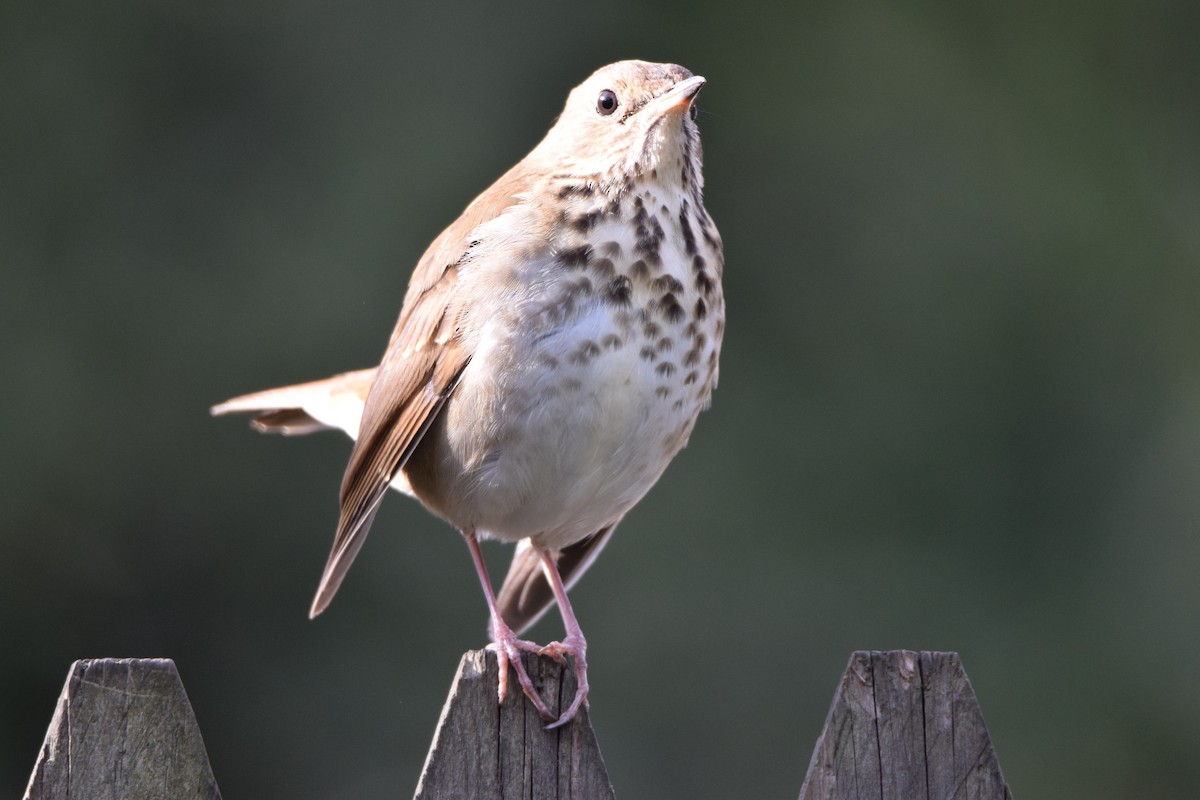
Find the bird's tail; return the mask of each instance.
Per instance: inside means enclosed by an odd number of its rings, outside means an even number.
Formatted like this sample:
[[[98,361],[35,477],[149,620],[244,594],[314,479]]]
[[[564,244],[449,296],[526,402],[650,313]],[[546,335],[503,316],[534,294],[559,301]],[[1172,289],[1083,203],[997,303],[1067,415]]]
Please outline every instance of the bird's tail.
[[[216,416],[238,413],[254,413],[253,427],[262,432],[297,435],[332,429],[341,430],[356,439],[366,396],[375,375],[375,368],[341,374],[321,380],[262,391],[233,398],[211,408],[211,413]]]

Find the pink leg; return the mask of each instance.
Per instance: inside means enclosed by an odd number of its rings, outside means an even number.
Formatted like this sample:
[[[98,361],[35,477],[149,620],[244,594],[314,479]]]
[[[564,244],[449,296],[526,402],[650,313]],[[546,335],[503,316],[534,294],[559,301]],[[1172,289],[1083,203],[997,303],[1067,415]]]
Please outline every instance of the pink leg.
[[[512,665],[524,693],[534,705],[543,720],[553,720],[554,716],[534,688],[521,659],[521,651],[538,652],[541,648],[535,643],[519,639],[504,621],[497,609],[495,595],[477,539],[473,532],[463,531],[491,614],[494,641],[487,646],[501,657],[498,684],[499,703],[503,703],[507,693],[508,664]]]
[[[539,553],[545,575],[551,587],[560,610],[566,631],[566,636],[562,641],[546,645],[540,652],[562,661],[564,655],[574,656],[577,682],[577,691],[571,704],[558,720],[547,727],[549,729],[561,726],[569,722],[586,703],[589,689],[587,678],[586,641],[576,619],[558,570],[556,561],[549,551],[539,548]]]

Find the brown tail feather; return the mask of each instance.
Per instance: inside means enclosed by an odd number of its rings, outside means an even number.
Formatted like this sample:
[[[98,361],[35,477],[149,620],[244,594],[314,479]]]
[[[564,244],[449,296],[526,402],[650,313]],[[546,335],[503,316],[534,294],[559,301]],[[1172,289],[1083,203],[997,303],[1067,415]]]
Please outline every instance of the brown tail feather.
[[[497,605],[502,617],[512,630],[519,634],[534,625],[554,602],[553,594],[542,570],[538,554],[526,538],[519,543],[508,573],[497,595]],[[560,575],[568,589],[576,583],[608,541],[616,527],[615,522],[595,534],[562,550],[559,555],[558,564]]]
[[[284,409],[256,415],[250,424],[260,432],[287,435],[304,435],[323,430],[329,430],[334,428],[317,420],[301,409]]]
[[[322,430],[340,429],[355,438],[367,393],[374,378],[375,369],[367,369],[342,374],[321,380],[262,391],[233,398],[212,408],[211,413],[215,416],[237,413],[250,413],[255,415],[252,424],[258,431],[291,435],[306,434]]]

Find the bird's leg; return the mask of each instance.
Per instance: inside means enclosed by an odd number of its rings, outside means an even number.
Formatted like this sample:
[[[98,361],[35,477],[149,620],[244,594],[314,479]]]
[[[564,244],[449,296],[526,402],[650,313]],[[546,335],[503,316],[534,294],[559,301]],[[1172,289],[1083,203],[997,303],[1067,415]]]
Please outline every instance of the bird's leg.
[[[560,642],[553,642],[542,648],[539,652],[562,662],[565,655],[574,657],[577,683],[577,691],[571,704],[558,720],[546,728],[560,727],[570,721],[587,702],[588,690],[586,654],[587,643],[575,617],[559,572],[556,559],[549,551],[539,548],[539,553],[545,575],[550,585],[560,610],[566,631],[564,639]]]
[[[554,720],[554,716],[535,689],[521,659],[521,651],[539,652],[541,648],[536,643],[519,639],[499,614],[493,589],[478,541],[473,531],[461,531],[468,545],[491,614],[493,640],[486,648],[497,653],[499,657],[498,698],[500,703],[504,702],[507,693],[508,665],[512,665],[524,693],[533,704],[544,721]]]

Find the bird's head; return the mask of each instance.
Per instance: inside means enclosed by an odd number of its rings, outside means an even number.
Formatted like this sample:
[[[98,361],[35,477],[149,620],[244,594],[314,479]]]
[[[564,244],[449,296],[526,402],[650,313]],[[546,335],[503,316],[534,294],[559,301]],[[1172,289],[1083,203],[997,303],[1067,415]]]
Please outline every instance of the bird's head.
[[[630,60],[613,63],[596,71],[570,93],[562,114],[535,152],[578,176],[591,176],[604,185],[621,179],[650,176],[698,190],[701,184],[701,154],[695,99],[706,80],[677,65]]]

